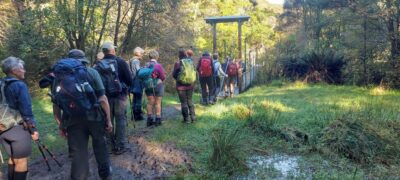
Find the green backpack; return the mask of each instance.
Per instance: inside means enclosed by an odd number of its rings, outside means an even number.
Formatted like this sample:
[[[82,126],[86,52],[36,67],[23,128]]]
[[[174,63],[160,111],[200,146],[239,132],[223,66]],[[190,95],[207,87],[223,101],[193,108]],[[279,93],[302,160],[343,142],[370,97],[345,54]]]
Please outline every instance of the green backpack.
[[[181,61],[180,59],[181,65],[181,71],[179,75],[178,76],[178,81],[182,84],[189,85],[193,84],[196,80],[196,72],[193,63],[194,62],[190,59],[182,59]]]
[[[10,129],[13,127],[18,125],[22,120],[22,118],[18,110],[13,109],[9,107],[6,101],[5,93],[5,89],[6,85],[11,84],[11,83],[16,81],[17,80],[12,80],[8,81],[4,79],[0,79],[0,89],[1,93],[0,102],[0,115],[1,113],[0,122],[0,133],[1,133]]]

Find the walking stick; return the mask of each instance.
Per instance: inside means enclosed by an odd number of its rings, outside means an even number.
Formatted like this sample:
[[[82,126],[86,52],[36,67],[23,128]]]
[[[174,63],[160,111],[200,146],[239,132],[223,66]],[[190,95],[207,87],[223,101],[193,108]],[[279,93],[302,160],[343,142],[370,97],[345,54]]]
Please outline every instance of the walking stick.
[[[131,119],[130,119],[133,124],[133,127],[136,128],[136,123],[133,121],[135,121],[134,118],[134,114],[133,109],[135,105],[131,97],[131,93],[128,93],[128,96],[131,106],[130,110],[131,108]]]

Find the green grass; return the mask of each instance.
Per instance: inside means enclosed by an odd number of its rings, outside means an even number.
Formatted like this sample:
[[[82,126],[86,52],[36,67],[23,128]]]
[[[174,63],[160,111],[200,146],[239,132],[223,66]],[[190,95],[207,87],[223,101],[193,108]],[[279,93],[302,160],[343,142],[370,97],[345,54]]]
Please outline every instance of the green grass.
[[[282,153],[302,155],[307,166],[304,170],[311,167],[315,170],[313,177],[317,179],[335,178],[354,179],[373,177],[400,177],[399,160],[387,160],[390,158],[399,159],[393,152],[399,149],[400,140],[395,133],[400,124],[400,91],[385,90],[378,88],[364,88],[351,86],[315,85],[309,85],[299,82],[285,84],[269,85],[252,88],[247,92],[232,99],[228,99],[210,107],[197,106],[196,110],[199,120],[196,124],[192,125],[181,124],[178,120],[166,122],[164,126],[156,129],[152,137],[154,141],[163,142],[173,142],[190,154],[194,160],[195,174],[185,175],[206,178],[226,178],[230,176],[219,171],[213,171],[208,165],[212,152],[211,134],[215,128],[219,128],[223,124],[232,123],[236,126],[241,126],[241,136],[246,138],[242,145],[242,151],[248,156],[256,154],[261,150],[271,153]],[[324,144],[322,138],[329,135],[324,134],[330,126],[340,119],[349,119],[349,121],[359,121],[361,127],[367,129],[352,136],[357,140],[367,137],[377,137],[372,140],[383,140],[385,148],[369,149],[362,153],[368,161],[359,161],[349,158]],[[352,146],[363,147],[361,143],[343,139],[343,141],[338,141],[335,147],[345,147]],[[296,137],[296,133],[307,136],[308,140]],[[382,157],[380,153],[386,154]],[[247,112],[242,114],[237,112]]]
[[[229,178],[233,175],[223,170],[215,170],[209,165],[216,146],[213,147],[213,133],[218,129],[225,128],[228,134],[236,129],[240,129],[238,136],[240,140],[240,150],[232,149],[232,152],[241,154],[248,157],[259,153],[276,154],[282,153],[302,156],[301,168],[305,171],[312,169],[312,177],[316,179],[357,179],[373,177],[387,178],[400,177],[398,157],[393,157],[394,161],[384,161],[380,158],[387,158],[400,144],[399,132],[400,116],[400,92],[375,88],[364,88],[351,86],[309,85],[298,82],[294,83],[276,82],[271,85],[260,86],[251,89],[245,93],[231,99],[220,101],[215,105],[206,107],[198,105],[200,97],[198,93],[194,95],[198,122],[194,124],[180,124],[180,119],[167,121],[160,127],[155,129],[150,139],[155,142],[172,142],[192,156],[194,172],[190,173],[182,167],[176,177],[219,179]],[[367,159],[370,163],[360,162],[350,159],[331,149],[324,144],[323,138],[328,139],[336,133],[324,134],[331,125],[337,124],[338,119],[348,119],[352,121],[360,122],[359,126],[372,130],[374,139],[382,139],[386,143],[384,148],[374,150]],[[50,98],[33,98],[33,107],[35,116],[38,121],[41,139],[53,152],[67,152],[66,140],[62,139],[58,134],[58,130],[52,114]],[[176,94],[167,94],[163,99],[163,106],[180,104]],[[309,137],[307,143],[295,136],[298,131]],[[366,131],[362,131],[353,138],[369,137]],[[34,147],[33,159],[40,156],[38,150]],[[340,141],[333,147],[348,147]],[[377,156],[379,152],[388,154],[388,156]],[[271,168],[271,178],[275,171]],[[222,144],[226,146],[230,144]]]

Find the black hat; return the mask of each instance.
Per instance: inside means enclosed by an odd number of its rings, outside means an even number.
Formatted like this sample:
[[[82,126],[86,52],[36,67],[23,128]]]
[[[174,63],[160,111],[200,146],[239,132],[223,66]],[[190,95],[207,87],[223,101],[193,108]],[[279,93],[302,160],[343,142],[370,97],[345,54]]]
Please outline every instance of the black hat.
[[[69,51],[68,56],[69,58],[73,58],[79,60],[84,63],[89,63],[88,59],[85,57],[85,53],[81,50],[77,49],[73,49]]]

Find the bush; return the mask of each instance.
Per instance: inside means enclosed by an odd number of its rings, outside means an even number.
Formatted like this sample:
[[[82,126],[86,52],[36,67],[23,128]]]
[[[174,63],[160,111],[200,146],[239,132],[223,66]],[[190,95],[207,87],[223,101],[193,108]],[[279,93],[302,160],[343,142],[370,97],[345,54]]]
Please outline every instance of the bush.
[[[338,84],[343,82],[341,70],[345,64],[344,57],[336,54],[330,50],[325,50],[320,53],[314,52],[309,53],[301,56],[295,57],[285,57],[280,60],[283,70],[283,75],[288,78],[292,80],[296,80],[301,79],[307,82],[316,82],[325,81],[323,82]]]
[[[398,153],[400,149],[398,141],[399,133],[386,133],[389,132],[396,132],[396,130],[400,129],[400,123],[392,123],[390,128],[386,127],[380,128],[370,125],[361,119],[348,116],[345,116],[331,123],[323,132],[324,132],[321,138],[321,143],[331,151],[362,164],[368,164],[376,162],[386,164],[398,163],[399,156]]]
[[[240,127],[234,127],[233,129],[231,125],[226,125],[224,126],[219,126],[212,130],[211,137],[211,142],[212,152],[209,159],[209,163],[211,170],[216,171],[222,171],[230,176],[237,172],[242,172],[246,169],[245,158],[241,134]],[[222,122],[226,124],[228,122]]]

